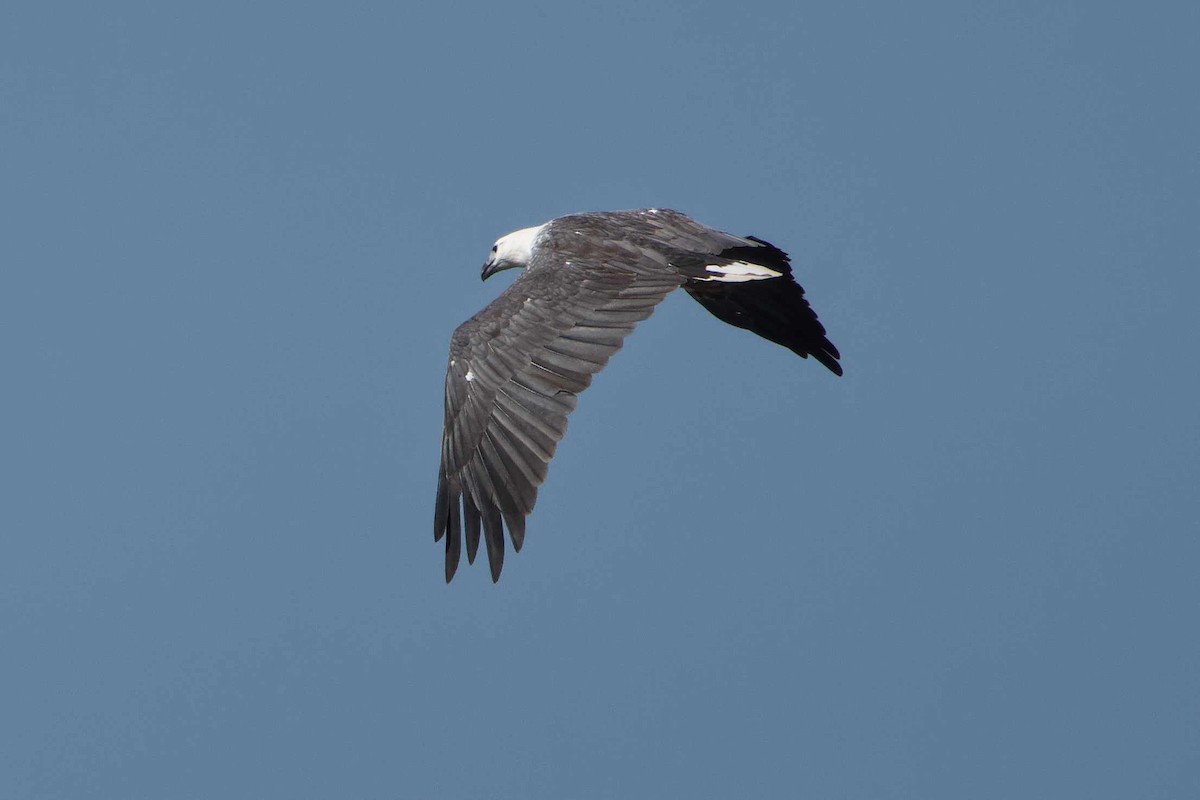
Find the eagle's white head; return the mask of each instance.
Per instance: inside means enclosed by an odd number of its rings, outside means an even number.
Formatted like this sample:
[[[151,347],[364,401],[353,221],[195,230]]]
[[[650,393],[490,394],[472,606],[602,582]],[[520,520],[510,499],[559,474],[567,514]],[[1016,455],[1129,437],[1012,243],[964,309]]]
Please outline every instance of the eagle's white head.
[[[529,263],[536,238],[547,225],[542,225],[526,228],[510,233],[498,239],[492,247],[489,258],[482,268],[481,277],[484,280],[497,272],[513,268],[525,268]]]

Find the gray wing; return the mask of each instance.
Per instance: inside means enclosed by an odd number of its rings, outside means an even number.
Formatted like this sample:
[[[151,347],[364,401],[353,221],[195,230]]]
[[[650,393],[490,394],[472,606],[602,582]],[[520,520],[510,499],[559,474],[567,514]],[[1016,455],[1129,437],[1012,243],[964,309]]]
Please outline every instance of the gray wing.
[[[462,531],[466,534],[468,562],[474,563],[482,531],[493,581],[498,580],[503,564],[505,526],[518,552],[523,544],[526,517],[532,510],[557,445],[566,433],[567,415],[576,407],[576,398],[606,364],[638,322],[650,316],[659,301],[685,281],[655,253],[627,244],[604,242],[602,251],[565,259],[566,248],[540,248],[529,268],[494,302],[454,332],[446,381],[445,421],[434,525],[435,542],[446,536],[445,577],[450,582],[460,562]]]

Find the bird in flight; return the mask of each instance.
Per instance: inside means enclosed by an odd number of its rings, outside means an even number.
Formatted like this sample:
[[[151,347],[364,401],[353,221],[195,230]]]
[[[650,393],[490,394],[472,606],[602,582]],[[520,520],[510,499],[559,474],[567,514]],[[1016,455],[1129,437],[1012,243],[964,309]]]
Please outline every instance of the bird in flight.
[[[482,279],[512,267],[526,270],[497,299],[457,329],[452,336],[445,389],[445,416],[434,525],[435,542],[445,537],[445,579],[449,583],[459,566],[464,531],[469,562],[474,563],[482,533],[493,582],[498,581],[504,561],[504,528],[519,553],[525,536],[525,523],[578,397],[632,331],[673,290],[680,287],[722,321],[753,332],[804,357],[812,356],[836,375],[842,375],[839,354],[793,276],[787,253],[755,236],[739,237],[704,226],[680,212],[664,209],[572,214],[497,239],[482,270]]]

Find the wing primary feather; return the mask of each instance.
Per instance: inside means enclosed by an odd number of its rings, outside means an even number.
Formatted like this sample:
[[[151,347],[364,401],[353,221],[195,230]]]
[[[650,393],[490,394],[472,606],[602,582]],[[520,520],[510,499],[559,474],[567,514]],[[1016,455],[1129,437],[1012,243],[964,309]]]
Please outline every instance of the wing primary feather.
[[[519,553],[522,549],[525,535],[525,526],[526,518],[523,516],[518,516],[507,523],[509,526],[509,533],[514,547],[514,551]]]
[[[461,556],[461,529],[460,506],[457,490],[452,495],[449,509],[445,561],[445,579],[447,583],[451,581],[459,565]]]
[[[463,494],[464,518],[464,524],[467,548],[467,556],[469,565],[474,563],[480,542],[481,520],[479,512],[469,493]]]
[[[497,583],[503,567],[504,557],[504,539],[501,512],[494,506],[483,511],[483,525],[489,560],[489,565],[493,583]]]
[[[490,431],[485,437],[482,444],[487,456],[486,464],[494,486],[499,487],[496,499],[506,526],[512,539],[515,551],[519,552],[524,538],[524,517],[533,506],[523,495],[523,485],[517,479],[518,470],[502,449],[498,447]]]
[[[439,541],[446,532],[449,522],[449,482],[444,470],[440,468],[435,509],[435,517],[434,528],[435,542]]]
[[[494,582],[498,580],[503,561],[503,528],[501,512],[497,502],[499,494],[492,480],[481,446],[476,452],[477,456],[467,466],[468,483],[476,506],[480,513],[482,519],[483,537],[486,544]]]

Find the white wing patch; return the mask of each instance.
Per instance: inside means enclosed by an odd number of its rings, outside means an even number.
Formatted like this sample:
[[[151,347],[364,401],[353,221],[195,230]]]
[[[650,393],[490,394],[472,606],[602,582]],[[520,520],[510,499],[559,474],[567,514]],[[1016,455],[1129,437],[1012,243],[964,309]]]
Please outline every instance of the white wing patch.
[[[711,277],[698,279],[700,280],[735,283],[781,277],[782,273],[761,265],[741,261],[722,265],[714,264],[705,266],[706,271],[715,274]]]
[[[465,380],[469,382],[474,381],[477,377],[474,372],[470,368],[465,375]]]

